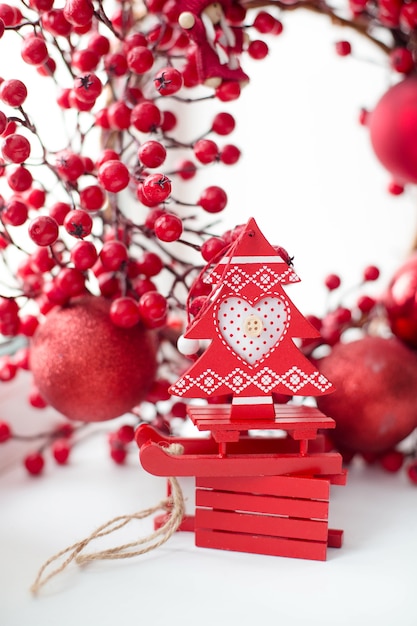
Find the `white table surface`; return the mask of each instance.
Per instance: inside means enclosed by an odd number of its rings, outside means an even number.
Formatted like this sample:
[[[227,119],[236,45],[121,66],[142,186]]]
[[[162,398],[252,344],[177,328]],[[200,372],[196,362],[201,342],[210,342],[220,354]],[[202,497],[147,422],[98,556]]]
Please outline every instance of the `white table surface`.
[[[61,468],[49,462],[42,477],[29,477],[20,464],[13,463],[1,471],[0,480],[0,625],[5,626],[101,626],[217,624],[251,625],[255,623],[341,625],[415,626],[417,622],[417,604],[415,600],[417,543],[417,489],[407,482],[406,474],[392,475],[358,464],[351,467],[347,487],[332,487],[330,527],[345,529],[345,540],[342,549],[329,549],[326,563],[195,548],[192,533],[177,533],[163,546],[143,556],[121,561],[96,562],[83,568],[73,565],[47,584],[35,598],[28,591],[41,564],[54,553],[89,534],[97,527],[114,516],[131,513],[157,503],[165,495],[165,480],[150,476],[139,466],[136,448],[132,448],[126,466],[118,467],[109,459],[105,437],[101,433],[75,447],[70,465]],[[133,540],[152,531],[151,519],[133,523],[124,531],[107,539],[109,546]]]

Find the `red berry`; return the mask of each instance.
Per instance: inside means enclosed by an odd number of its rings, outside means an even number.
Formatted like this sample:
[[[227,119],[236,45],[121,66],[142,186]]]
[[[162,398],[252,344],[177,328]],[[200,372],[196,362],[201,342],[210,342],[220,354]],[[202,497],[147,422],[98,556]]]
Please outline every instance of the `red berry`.
[[[104,190],[98,185],[89,185],[80,191],[80,207],[87,211],[98,211],[103,207],[106,197]]]
[[[201,253],[205,261],[208,262],[219,254],[226,246],[226,242],[222,238],[216,237],[212,237],[204,242],[201,246]]]
[[[268,55],[269,51],[268,45],[264,41],[260,40],[255,40],[250,42],[247,51],[250,57],[256,60],[262,60]]]
[[[100,60],[100,56],[96,52],[91,49],[75,49],[72,55],[71,64],[74,68],[76,68],[82,72],[90,72],[94,71],[97,67]]]
[[[26,204],[20,200],[15,197],[11,197],[9,201],[6,205],[2,211],[1,215],[1,219],[3,223],[8,224],[14,226],[19,226],[25,223],[27,219],[28,215],[28,208]]]
[[[278,34],[279,27],[276,23],[281,24],[281,33],[282,29],[282,24],[275,18],[270,14],[265,11],[260,11],[255,18],[253,25],[256,30],[262,34]]]
[[[120,154],[115,151],[111,149],[105,149],[103,150],[102,150],[98,158],[95,163],[95,168],[99,169],[101,165],[108,161],[113,160],[120,160]]]
[[[60,202],[55,202],[49,209],[49,215],[56,220],[59,225],[63,225],[65,217],[71,209],[70,205],[68,203]]]
[[[65,217],[63,224],[66,231],[72,236],[76,238],[82,239],[88,236],[91,232],[93,224],[93,221],[90,215],[85,211],[81,209],[75,209],[68,212]]]
[[[162,401],[166,401],[170,399],[170,395],[169,390],[170,384],[168,380],[164,379],[156,379],[153,383],[147,395],[147,401],[154,403]]]
[[[34,475],[38,475],[42,472],[44,465],[44,459],[41,453],[37,452],[29,455],[25,457],[24,462],[25,467],[29,474]]]
[[[235,146],[236,145],[228,144],[221,149],[220,154],[220,161],[227,165],[232,165],[236,163],[239,159],[241,154],[240,149]]]
[[[31,208],[38,209],[42,208],[44,206],[46,198],[46,193],[44,189],[36,187],[31,188],[25,195],[25,199],[28,204]]]
[[[116,432],[117,439],[123,444],[126,445],[134,440],[135,430],[133,426],[126,424],[120,427]]]
[[[50,271],[54,267],[56,262],[48,248],[39,247],[30,255],[30,267],[34,272],[38,273],[38,272],[42,273]]]
[[[197,203],[206,211],[210,213],[216,213],[222,211],[226,207],[227,203],[227,195],[225,191],[221,188],[217,186],[211,186],[204,189]]]
[[[56,63],[54,59],[50,57],[49,56],[45,63],[36,67],[36,70],[40,76],[52,76],[55,72],[57,67]]]
[[[121,53],[116,52],[107,54],[104,58],[104,66],[107,73],[111,76],[120,77],[127,73],[128,69],[127,61],[125,55]]]
[[[123,44],[123,49],[125,53],[127,53],[134,48],[139,47],[147,47],[148,41],[145,35],[139,32],[133,32],[128,34],[124,37]]]
[[[20,22],[22,18],[22,14],[18,8],[5,3],[0,5],[0,18],[3,22],[5,26],[14,26]]]
[[[66,0],[65,5],[63,10],[66,20],[70,23],[76,26],[81,26],[88,25],[91,21],[93,17],[94,12],[94,8],[93,3],[89,0]]]
[[[136,46],[130,49],[127,54],[127,62],[130,70],[137,74],[143,74],[150,70],[153,65],[154,61],[154,57],[152,51],[148,48],[142,45],[143,46]]]
[[[344,56],[348,56],[350,55],[352,50],[350,42],[346,41],[339,41],[335,43],[335,50],[337,55],[344,57]]]
[[[54,441],[51,447],[52,454],[55,460],[58,464],[63,465],[67,463],[71,451],[71,447],[69,443],[66,439],[58,439]]]
[[[2,135],[5,130],[6,130],[8,122],[8,119],[6,115],[3,111],[0,111],[0,135]]]
[[[358,118],[359,124],[363,126],[367,126],[368,123],[370,118],[370,114],[368,110],[363,107],[362,107],[359,112],[359,116]]]
[[[12,435],[12,432],[10,426],[7,422],[3,421],[0,421],[0,444],[4,443],[10,439]]]
[[[71,90],[68,88],[62,88],[58,90],[57,94],[56,101],[59,107],[63,109],[70,109],[71,107],[70,98]]]
[[[146,278],[142,279],[143,278],[140,278],[134,281],[133,287],[135,292],[139,298],[144,294],[150,291],[156,291],[156,286],[150,279]]]
[[[37,388],[37,387],[34,386],[30,391],[28,397],[28,399],[29,403],[32,407],[42,409],[46,407],[47,405],[46,401],[44,399]]]
[[[145,133],[153,132],[161,125],[162,119],[162,115],[160,110],[156,105],[149,101],[142,101],[133,108],[131,115],[131,124],[138,130]]]
[[[166,158],[166,150],[164,146],[159,141],[150,140],[143,143],[140,147],[138,151],[138,157],[139,159],[145,167],[153,168],[158,167],[163,164]]]
[[[216,89],[215,94],[218,99],[223,102],[231,101],[238,99],[241,93],[241,89],[239,84],[239,82],[224,82]]]
[[[110,128],[117,130],[126,130],[130,127],[131,109],[122,101],[116,101],[109,105],[107,112],[107,117]]]
[[[95,101],[101,93],[102,89],[102,84],[100,80],[96,74],[92,73],[85,73],[81,75],[76,77],[74,81],[74,93],[78,99],[84,102],[90,103]]]
[[[207,296],[196,296],[192,301],[189,307],[189,312],[192,317],[196,316],[205,304],[207,300]]]
[[[123,242],[115,240],[111,240],[104,243],[99,256],[102,264],[106,271],[116,271],[121,269],[122,265],[126,263],[128,259],[128,252],[127,248]]]
[[[6,104],[12,107],[18,107],[22,106],[27,96],[27,89],[24,83],[17,79],[11,79],[9,80],[5,80],[1,83],[0,88],[0,99]]]
[[[19,192],[23,192],[28,190],[31,186],[33,182],[33,178],[32,175],[28,169],[21,165],[18,165],[14,167],[8,167],[6,175],[7,182],[10,188],[14,191]]]
[[[113,461],[118,464],[122,465],[125,461],[127,456],[127,450],[123,447],[115,447],[111,446],[110,451],[110,455]]]
[[[142,257],[137,261],[138,271],[148,277],[156,276],[160,273],[163,268],[163,263],[161,258],[157,254],[152,252],[147,251],[142,254]]]
[[[162,112],[162,117],[161,128],[164,132],[168,132],[172,130],[176,127],[177,123],[177,118],[175,114],[171,111],[166,110]]]
[[[212,126],[212,131],[220,135],[224,136],[230,134],[235,128],[236,123],[234,117],[229,113],[225,112],[221,112],[216,115],[213,121]]]
[[[365,314],[369,313],[375,306],[377,301],[373,298],[365,295],[360,297],[359,297],[357,302],[357,306],[360,311]]]
[[[399,47],[392,50],[389,55],[390,65],[392,69],[402,74],[408,74],[413,70],[415,65],[412,52],[406,48],[402,47]]]
[[[7,125],[6,129],[5,129],[2,134],[4,138],[5,137],[16,132],[17,128],[17,123],[13,120],[8,119]]]
[[[29,226],[29,236],[38,246],[50,246],[57,240],[59,233],[59,227],[56,221],[52,217],[46,216],[39,216],[32,220]]]
[[[20,317],[19,334],[28,337],[32,337],[34,334],[39,324],[38,318],[33,315],[25,315]],[[16,363],[20,369],[28,369],[30,368],[25,366],[20,362]],[[16,354],[15,356],[15,363],[16,361]]]
[[[156,75],[154,79],[154,83],[157,90],[160,94],[164,96],[171,95],[179,91],[183,84],[183,79],[181,73],[176,69],[172,67],[167,67],[160,70]]]
[[[48,59],[49,55],[47,47],[44,39],[38,36],[34,35],[30,35],[23,40],[21,50],[21,54],[22,58],[27,64],[34,65],[41,65],[45,63]]]
[[[128,168],[121,161],[115,160],[107,160],[99,167],[98,174],[98,182],[108,191],[114,193],[120,192],[128,186],[130,177]]]
[[[325,279],[324,283],[328,290],[332,291],[338,288],[341,284],[341,280],[339,276],[335,274],[329,274]]]
[[[170,242],[177,241],[180,237],[182,233],[183,229],[182,221],[177,215],[169,213],[165,213],[156,219],[154,226],[154,231],[156,236],[162,241],[166,242]]]
[[[179,401],[178,401],[174,403],[173,404],[171,408],[171,415],[178,418],[185,419],[187,416],[187,404],[183,402]]]
[[[417,484],[417,460],[415,460],[408,464],[408,465],[406,469],[408,477],[413,484]]]
[[[387,452],[379,459],[381,465],[385,470],[393,473],[398,472],[401,468],[403,464],[404,460],[404,455],[401,451],[395,450]]]
[[[89,37],[88,42],[88,49],[96,53],[97,55],[102,56],[108,53],[110,49],[110,42],[108,38],[96,31],[92,33]]]
[[[76,269],[83,271],[93,267],[97,260],[98,254],[95,246],[92,242],[88,241],[80,241],[75,244],[71,250],[70,255],[72,261]]]
[[[74,182],[85,172],[84,162],[81,156],[69,150],[64,150],[57,155],[56,162],[56,169],[62,179],[72,182]]]
[[[143,182],[142,190],[145,196],[149,201],[156,203],[161,203],[167,199],[171,192],[171,183],[170,179],[163,174],[157,173],[148,176]]]
[[[30,155],[31,147],[29,140],[21,134],[11,134],[4,139],[2,147],[2,155],[7,160],[14,163],[22,163],[27,160]]]
[[[166,299],[163,295],[156,291],[149,291],[142,295],[139,301],[139,309],[141,318],[147,327],[154,328],[161,326],[165,324],[168,311],[168,304]]]
[[[402,4],[399,14],[399,21],[401,28],[404,32],[409,32],[415,30],[417,27],[417,2],[413,1],[411,2]]]
[[[118,279],[113,272],[103,272],[98,277],[98,284],[100,292],[103,296],[108,297],[114,297],[115,295],[120,293],[120,284]]]
[[[68,299],[69,298],[82,294],[85,290],[85,279],[83,273],[78,270],[79,269],[66,267],[61,269],[59,273],[56,277],[56,285]]]
[[[0,297],[0,322],[8,324],[9,323],[13,323],[18,320],[19,307],[17,303],[13,298],[5,297]]]
[[[113,300],[110,309],[110,319],[116,326],[124,328],[130,328],[136,325],[140,320],[140,315],[137,302],[133,298],[127,297],[120,297]]]
[[[180,176],[181,179],[186,180],[192,179],[195,176],[197,169],[196,165],[192,161],[188,160],[182,160],[178,165],[176,173]]]
[[[394,181],[391,181],[388,186],[387,189],[388,193],[389,193],[394,196],[398,196],[403,194],[405,190],[405,186]]]
[[[375,281],[379,278],[380,274],[380,270],[375,266],[367,266],[364,271],[363,274],[363,280],[366,281]]]
[[[194,148],[194,153],[196,157],[200,162],[204,164],[208,164],[214,162],[218,158],[219,154],[219,150],[217,145],[214,141],[207,139],[200,139],[195,143]]]

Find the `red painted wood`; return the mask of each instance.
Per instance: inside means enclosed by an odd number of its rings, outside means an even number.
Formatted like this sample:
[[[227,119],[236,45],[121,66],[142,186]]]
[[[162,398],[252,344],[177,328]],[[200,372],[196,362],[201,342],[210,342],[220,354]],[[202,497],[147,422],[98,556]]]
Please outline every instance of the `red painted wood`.
[[[264,536],[256,536],[218,531],[213,531],[202,529],[196,529],[196,542],[197,547],[202,547],[243,552],[285,557],[325,561],[326,560],[327,546],[327,542],[315,542]]]
[[[348,474],[347,469],[343,469],[341,473],[336,475],[328,476],[324,476],[322,477],[329,480],[331,484],[342,486],[345,486],[347,482],[347,476]]]
[[[337,548],[341,548],[343,543],[343,534],[344,534],[343,530],[335,529],[329,529],[328,534],[328,539],[327,543],[328,547]]]
[[[191,515],[185,515],[180,525],[176,531],[191,532],[195,532],[195,517]],[[170,516],[168,512],[163,514],[159,515],[154,518],[154,529],[157,530],[163,526],[168,520]]]
[[[233,437],[238,436],[239,440],[227,444],[227,453],[232,454],[279,454],[298,453],[300,444],[284,434],[275,436],[263,436],[243,434],[236,432],[232,433]],[[135,438],[139,449],[143,444],[151,442],[155,443],[163,447],[168,447],[173,443],[178,443],[182,445],[186,454],[217,454],[218,450],[218,446],[214,438],[209,436],[205,437],[189,438],[174,437],[162,435],[157,429],[147,424],[142,424],[136,431]],[[316,440],[309,440],[308,451],[311,453],[325,452],[325,443],[324,436],[319,435]]]
[[[278,455],[249,455],[237,455],[221,457],[217,455],[189,454],[172,455],[166,449],[152,442],[147,442],[140,447],[140,460],[144,469],[154,475],[163,476],[243,476],[297,474],[307,474],[312,476],[323,474],[339,474],[342,470],[342,462],[341,455],[337,453],[311,454],[302,457],[298,454]]]
[[[328,526],[327,522],[318,520],[301,520],[269,515],[221,511],[197,508],[195,514],[195,523],[196,531],[201,528],[226,531],[233,533],[244,533],[258,535],[266,535],[274,537],[281,537],[307,540],[312,541],[325,541],[327,545],[328,531]]]
[[[231,405],[209,405],[207,406],[188,406],[188,413],[191,419],[200,431],[210,431],[218,433],[222,431],[245,431],[249,429],[269,430],[285,430],[295,439],[316,439],[318,429],[327,429],[336,427],[333,419],[325,415],[314,407],[308,407],[289,405],[275,405],[275,420],[264,420],[256,418],[241,420],[231,419]],[[256,412],[256,406],[253,411]]]
[[[319,416],[326,417],[319,409],[313,406],[289,404],[275,404],[275,415],[276,419],[299,418],[307,419],[310,418],[317,418]],[[211,416],[215,415],[224,416],[230,415],[231,408],[231,404],[206,404],[197,406],[191,405],[188,408],[189,413],[197,413],[202,415],[206,414]],[[254,411],[256,411],[256,407],[254,405]]]
[[[210,508],[227,511],[237,511],[269,514],[308,519],[327,520],[329,507],[327,502],[323,501],[305,500],[301,500],[293,498],[285,498],[269,496],[264,496],[196,489],[196,506]]]
[[[265,495],[311,499],[329,501],[330,489],[328,480],[324,480],[317,478],[312,478],[284,476],[213,477],[204,477],[198,476],[196,479],[196,487],[200,488],[215,489],[220,491],[243,492],[254,494]]]

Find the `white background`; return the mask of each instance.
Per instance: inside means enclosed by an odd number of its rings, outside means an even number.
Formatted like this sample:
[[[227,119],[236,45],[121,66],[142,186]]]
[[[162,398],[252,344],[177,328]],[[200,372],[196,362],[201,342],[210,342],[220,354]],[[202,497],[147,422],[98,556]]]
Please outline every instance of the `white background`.
[[[55,468],[50,462],[42,479],[29,478],[20,464],[21,449],[15,449],[15,463],[9,455],[0,476],[0,623],[5,626],[96,625],[237,624],[265,623],[338,625],[367,624],[413,626],[417,623],[417,609],[415,604],[416,494],[403,473],[393,476],[360,465],[353,468],[347,487],[335,487],[331,507],[331,525],[346,529],[343,549],[329,551],[328,562],[322,563],[195,549],[191,534],[175,535],[167,545],[146,556],[132,561],[98,564],[80,572],[73,568],[52,582],[36,600],[27,592],[41,563],[55,552],[87,535],[96,527],[113,516],[132,512],[158,502],[165,492],[165,481],[144,474],[133,451],[126,468],[115,467],[108,457],[104,436],[96,437],[76,448],[69,468]],[[353,39],[358,58],[341,59],[333,55],[333,42],[348,33],[329,28],[326,19],[299,13],[285,18],[285,34],[275,40],[268,60],[244,65],[252,80],[239,101],[213,109],[235,112],[239,123],[232,140],[242,148],[243,158],[237,167],[216,172],[216,184],[224,184],[230,199],[223,221],[228,227],[254,216],[271,242],[284,246],[295,258],[295,267],[303,282],[292,287],[291,297],[304,313],[321,311],[326,297],[321,282],[328,272],[340,272],[347,288],[359,282],[363,267],[372,262],[383,269],[382,284],[406,255],[413,239],[415,224],[415,192],[411,190],[401,198],[391,198],[385,191],[389,178],[372,155],[367,131],[356,123],[360,106],[372,107],[389,84],[389,75],[376,51]],[[24,399],[27,381],[23,378],[0,394],[2,417],[13,418],[16,427],[26,421],[37,431],[50,419],[28,409]],[[120,541],[129,540],[150,531],[151,521],[130,530]],[[206,178],[213,184],[214,169],[209,169]]]

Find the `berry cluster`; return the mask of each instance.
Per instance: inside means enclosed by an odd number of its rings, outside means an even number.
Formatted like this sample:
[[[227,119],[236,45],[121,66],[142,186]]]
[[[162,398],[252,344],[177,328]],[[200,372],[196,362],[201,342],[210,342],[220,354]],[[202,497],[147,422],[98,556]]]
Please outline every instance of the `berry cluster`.
[[[176,355],[163,350],[164,339],[174,346],[186,297],[201,264],[227,243],[209,234],[210,225],[201,225],[205,215],[220,213],[227,205],[227,191],[214,184],[202,189],[192,201],[182,198],[182,183],[195,179],[200,169],[219,163],[229,167],[240,159],[240,148],[224,140],[236,127],[232,113],[220,109],[196,131],[196,138],[185,143],[179,135],[178,110],[206,98],[225,108],[242,93],[240,83],[225,79],[215,89],[202,87],[189,34],[178,24],[179,4],[171,0],[147,0],[146,6],[139,2],[106,3],[102,0],[66,0],[63,5],[52,0],[30,0],[16,5],[0,3],[0,49],[4,55],[10,40],[18,44],[24,72],[0,77],[0,252],[4,279],[0,294],[0,334],[6,340],[24,336],[28,344],[49,311],[87,293],[111,300],[110,321],[126,330],[141,324],[158,333],[161,344],[161,373]],[[243,52],[254,59],[264,59],[269,48],[257,35],[280,35],[283,24],[265,10],[251,17],[239,3],[233,3],[226,17],[234,27],[255,34],[251,41],[248,35]],[[67,462],[74,430],[62,436],[61,430],[38,435],[44,440],[40,449],[24,461],[31,474],[42,471],[44,450],[49,446],[58,464]],[[39,120],[46,113],[42,84],[55,85],[56,101],[47,103],[47,109],[54,107],[61,113],[66,131],[62,145],[57,148],[53,128],[42,135]],[[19,369],[29,369],[29,346],[12,355],[1,357],[0,380],[13,380]],[[122,463],[132,433],[128,425],[110,436],[111,458]],[[168,399],[166,379],[160,374],[146,400],[156,405]],[[162,428],[173,417],[183,417],[183,407],[172,405],[169,414],[154,416]],[[19,437],[6,421],[0,423],[0,442]],[[32,389],[29,401],[36,408],[46,405],[38,390]]]

